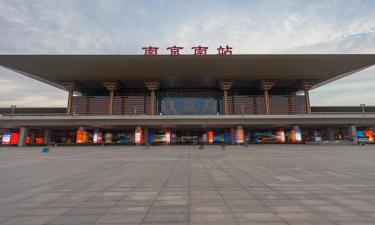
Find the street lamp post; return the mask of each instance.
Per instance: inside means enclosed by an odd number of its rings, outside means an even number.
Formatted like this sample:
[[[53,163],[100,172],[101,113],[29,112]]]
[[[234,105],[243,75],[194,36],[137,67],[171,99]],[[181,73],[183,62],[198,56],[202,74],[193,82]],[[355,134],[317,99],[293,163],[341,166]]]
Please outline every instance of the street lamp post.
[[[365,104],[360,104],[360,105],[362,109],[362,113],[365,113]]]
[[[15,114],[15,110],[17,106],[16,105],[12,105],[10,106],[11,108],[11,115],[13,116]]]

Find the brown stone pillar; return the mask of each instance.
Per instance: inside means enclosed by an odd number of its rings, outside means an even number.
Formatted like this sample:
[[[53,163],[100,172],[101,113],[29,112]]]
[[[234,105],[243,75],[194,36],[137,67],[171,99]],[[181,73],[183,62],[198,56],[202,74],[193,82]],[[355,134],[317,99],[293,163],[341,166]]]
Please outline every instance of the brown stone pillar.
[[[228,90],[224,89],[226,90],[223,90],[223,111],[224,115],[228,115],[229,114],[228,109]]]
[[[222,91],[223,89],[223,113],[224,115],[228,115],[229,114],[228,97],[228,92],[231,88],[233,84],[233,81],[220,81],[218,82],[218,86]]]
[[[69,90],[68,93],[68,97],[67,110],[66,115],[69,116],[71,115],[72,111],[72,104],[73,90]]]
[[[309,90],[314,86],[315,82],[311,81],[303,81],[302,83],[302,87],[304,91],[305,108],[305,112],[306,114],[310,114],[311,112],[310,100],[309,95]]]
[[[68,97],[67,106],[66,115],[68,116],[72,115],[72,104],[73,92],[75,87],[75,83],[73,82],[65,82],[62,84],[64,87],[68,92]]]
[[[156,102],[157,104],[156,94],[155,92],[159,89],[160,85],[160,82],[158,81],[146,81],[144,82],[146,86],[150,92],[150,114],[152,115],[156,115]]]
[[[108,109],[108,115],[113,115],[113,107],[114,97],[114,93],[118,88],[118,82],[114,81],[109,81],[111,82],[104,82],[103,84],[107,89],[110,93],[109,92]]]
[[[270,110],[269,97],[268,89],[264,89],[264,100],[265,108],[265,112],[268,116],[270,114]]]
[[[151,98],[150,96],[151,104],[150,108],[151,112],[151,115],[155,115],[156,113],[156,99],[155,90],[152,89],[150,94]]]
[[[309,95],[309,90],[307,89],[305,89],[304,92],[305,105],[306,109],[306,114],[310,114],[311,112],[310,100]]]
[[[231,127],[233,128],[230,128],[231,142],[232,145],[236,144],[236,133],[235,128]]]
[[[258,84],[258,88],[259,88],[264,91],[264,102],[265,112],[268,116],[270,113],[270,105],[269,94],[269,90],[273,87],[276,82],[274,81],[259,81]],[[287,107],[286,105],[285,107]]]

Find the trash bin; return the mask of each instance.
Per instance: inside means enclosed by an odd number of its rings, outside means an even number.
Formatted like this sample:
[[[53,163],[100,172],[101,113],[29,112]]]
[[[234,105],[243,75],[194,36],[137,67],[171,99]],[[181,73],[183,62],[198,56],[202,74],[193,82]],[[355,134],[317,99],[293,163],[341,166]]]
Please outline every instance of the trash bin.
[[[49,148],[50,147],[46,146],[42,148],[42,153],[48,153],[49,152]]]

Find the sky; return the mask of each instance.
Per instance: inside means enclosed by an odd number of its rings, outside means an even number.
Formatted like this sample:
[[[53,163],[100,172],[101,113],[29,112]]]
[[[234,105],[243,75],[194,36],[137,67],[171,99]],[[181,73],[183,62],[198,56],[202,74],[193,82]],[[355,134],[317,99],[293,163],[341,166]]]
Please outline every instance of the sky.
[[[142,54],[141,47],[151,45],[163,48],[173,45],[183,46],[187,48],[201,44],[210,47],[208,53],[214,54],[217,46],[227,44],[234,47],[234,54],[286,54],[309,53],[332,54],[358,53],[375,54],[375,0],[272,0],[191,0],[84,0],[0,0],[0,54]],[[19,107],[66,106],[67,92],[0,67],[0,107],[8,107],[13,104]],[[311,105],[375,105],[375,66],[310,91]]]

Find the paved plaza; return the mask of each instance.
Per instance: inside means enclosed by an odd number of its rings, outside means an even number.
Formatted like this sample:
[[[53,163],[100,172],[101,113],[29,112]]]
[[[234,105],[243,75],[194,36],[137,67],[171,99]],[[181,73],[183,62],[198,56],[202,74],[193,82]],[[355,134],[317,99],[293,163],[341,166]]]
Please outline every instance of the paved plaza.
[[[306,225],[347,224],[359,225],[364,224],[375,224],[375,146],[328,145],[324,146],[292,145],[251,145],[247,147],[241,146],[210,146],[200,150],[198,146],[116,147],[56,147],[49,153],[42,153],[39,147],[27,148],[8,148],[0,147],[0,224],[9,225],[40,225],[44,224],[59,225],[97,224],[150,225],[168,224],[251,225],[287,225],[302,224]]]

